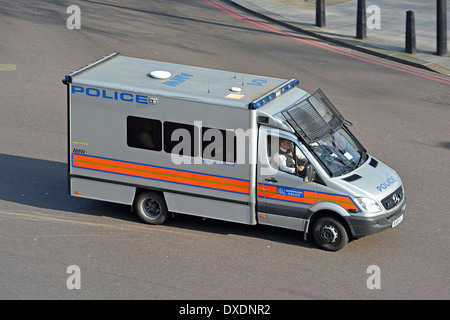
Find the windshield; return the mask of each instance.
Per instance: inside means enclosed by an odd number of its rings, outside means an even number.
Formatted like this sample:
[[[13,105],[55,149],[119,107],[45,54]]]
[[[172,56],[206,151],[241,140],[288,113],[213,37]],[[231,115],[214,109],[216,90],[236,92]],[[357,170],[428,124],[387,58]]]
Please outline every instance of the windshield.
[[[345,127],[341,127],[336,131],[310,143],[309,144],[312,150],[330,172],[332,176],[340,176],[352,171],[365,162],[367,158],[367,155],[364,149]]]
[[[318,158],[328,170],[331,176],[341,176],[353,170],[367,160],[367,155],[364,148],[354,137],[346,127],[344,118],[320,89],[307,98],[295,103],[280,113],[294,130],[311,148]]]

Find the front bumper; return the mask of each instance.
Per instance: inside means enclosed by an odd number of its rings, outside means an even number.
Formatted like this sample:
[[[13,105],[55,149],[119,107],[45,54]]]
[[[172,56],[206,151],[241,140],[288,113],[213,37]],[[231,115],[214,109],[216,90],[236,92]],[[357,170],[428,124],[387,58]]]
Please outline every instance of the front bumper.
[[[347,217],[350,227],[352,234],[355,238],[359,238],[368,235],[372,234],[391,228],[394,221],[404,214],[406,207],[406,200],[396,208],[396,209],[390,212],[380,215],[371,217],[363,216],[353,216]]]

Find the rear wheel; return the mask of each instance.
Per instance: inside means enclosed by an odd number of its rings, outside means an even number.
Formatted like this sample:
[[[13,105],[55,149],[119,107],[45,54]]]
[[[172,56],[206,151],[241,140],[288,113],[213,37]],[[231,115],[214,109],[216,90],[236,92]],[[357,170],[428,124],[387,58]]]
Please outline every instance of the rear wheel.
[[[135,209],[138,215],[144,222],[155,225],[164,223],[168,217],[168,212],[166,204],[163,197],[160,194],[153,192],[146,191],[139,194],[134,203]]]
[[[313,228],[313,237],[317,245],[321,248],[330,251],[337,251],[343,248],[348,242],[349,238],[346,230],[343,224],[337,219],[333,217],[329,216],[325,216],[320,218],[315,221]]]

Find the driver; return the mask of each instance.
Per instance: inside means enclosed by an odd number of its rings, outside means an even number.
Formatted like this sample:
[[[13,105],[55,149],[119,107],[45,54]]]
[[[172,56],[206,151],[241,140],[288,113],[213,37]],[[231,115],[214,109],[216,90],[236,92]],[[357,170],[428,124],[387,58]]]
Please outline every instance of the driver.
[[[278,152],[273,155],[272,161],[275,167],[282,171],[294,174],[296,173],[296,161],[294,157],[293,146],[294,146],[292,141],[286,139],[280,138],[280,147]],[[297,148],[296,153],[297,161],[302,162],[305,164],[307,160],[303,153]],[[304,176],[304,172],[305,166],[300,164],[298,167],[298,173],[300,176]]]

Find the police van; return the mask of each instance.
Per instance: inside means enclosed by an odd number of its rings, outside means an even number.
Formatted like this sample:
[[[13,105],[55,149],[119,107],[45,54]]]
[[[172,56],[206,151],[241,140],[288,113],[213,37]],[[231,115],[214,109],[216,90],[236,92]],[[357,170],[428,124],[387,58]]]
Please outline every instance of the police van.
[[[138,59],[114,53],[65,76],[63,83],[67,85],[68,115],[68,171],[70,195],[130,205],[145,223],[160,224],[176,213],[223,220],[252,225],[261,224],[302,231],[306,240],[310,234],[320,248],[333,251],[343,248],[350,240],[395,227],[402,221],[406,204],[402,181],[395,171],[370,155],[349,129],[351,123],[344,118],[320,89],[311,95],[299,88],[299,79],[288,80]]]

